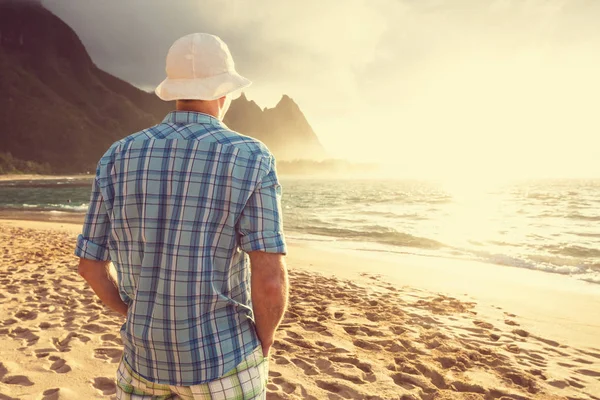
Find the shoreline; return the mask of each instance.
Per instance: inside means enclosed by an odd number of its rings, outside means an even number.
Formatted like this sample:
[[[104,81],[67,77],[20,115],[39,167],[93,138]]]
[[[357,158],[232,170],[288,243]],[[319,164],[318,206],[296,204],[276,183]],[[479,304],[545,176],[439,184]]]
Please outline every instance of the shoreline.
[[[511,398],[561,399],[567,396],[596,400],[591,394],[600,392],[600,288],[594,285],[541,272],[472,262],[383,254],[328,248],[317,243],[291,240],[287,260],[293,285],[289,311],[281,327],[273,356],[269,399],[326,398],[329,392],[348,398],[365,398],[368,387],[381,399],[394,398],[390,393],[406,393],[419,400],[421,393],[443,392],[472,393],[472,399],[484,399],[475,395],[500,390]],[[4,254],[16,252],[13,263],[23,259],[23,254],[41,253],[56,270],[67,268],[59,276],[85,291],[85,286],[74,271],[76,261],[71,248],[81,224],[14,220],[0,220],[0,232],[7,231],[12,237]],[[11,359],[20,350],[4,344],[8,337],[0,342],[4,359]],[[15,304],[0,319],[17,321]],[[108,361],[103,370],[109,379],[116,365]],[[44,271],[44,258],[28,260],[26,265],[38,265]],[[62,263],[56,264],[59,255],[51,255],[50,247],[61,248]],[[5,329],[10,337],[32,327],[22,326],[15,334],[10,325]],[[13,281],[29,282],[31,278],[14,276]],[[28,269],[18,269],[10,274],[28,274]],[[460,361],[463,353],[470,361]],[[7,387],[0,383],[0,394]],[[4,263],[2,271],[13,265]],[[87,332],[93,343],[97,339]]]
[[[49,175],[27,174],[0,174],[0,181],[10,181],[39,180],[39,181],[71,179],[75,180],[80,179],[91,179],[95,176],[92,174],[83,174],[61,175]]]
[[[351,252],[360,257],[375,258],[381,257],[388,259],[407,257],[413,259],[423,258],[436,264],[445,263],[453,264],[460,263],[484,265],[505,268],[539,272],[562,277],[562,279],[575,280],[600,287],[600,270],[590,268],[584,273],[574,273],[570,271],[562,271],[541,267],[535,267],[496,262],[490,260],[471,258],[464,256],[454,256],[447,254],[434,254],[420,253],[418,248],[404,248],[391,249],[378,248],[378,242],[342,240],[337,237],[329,237],[309,234],[291,229],[287,229],[287,236],[300,246],[307,245],[313,247],[324,248],[336,252]],[[21,220],[75,224],[83,224],[85,213],[81,211],[67,210],[24,209],[12,208],[0,208],[0,220]]]

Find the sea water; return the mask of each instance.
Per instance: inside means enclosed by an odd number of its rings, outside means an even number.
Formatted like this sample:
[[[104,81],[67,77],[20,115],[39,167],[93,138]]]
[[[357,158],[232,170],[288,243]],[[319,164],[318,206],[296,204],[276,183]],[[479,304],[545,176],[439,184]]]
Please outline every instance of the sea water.
[[[530,181],[499,185],[463,185],[459,188],[431,181],[347,179],[315,179],[282,177],[283,209],[286,234],[296,240],[319,241],[337,247],[448,258],[471,259],[509,266],[541,270],[570,276],[594,283],[600,283],[600,180],[556,180]],[[57,216],[79,214],[83,216],[87,207],[91,186],[91,179],[58,179],[42,181],[0,181],[0,208],[7,212],[26,211]]]

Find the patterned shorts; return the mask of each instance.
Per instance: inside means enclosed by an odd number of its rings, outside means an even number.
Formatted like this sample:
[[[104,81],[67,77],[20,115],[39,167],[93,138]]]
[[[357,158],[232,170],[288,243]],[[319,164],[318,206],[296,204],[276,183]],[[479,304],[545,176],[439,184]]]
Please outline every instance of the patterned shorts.
[[[117,372],[117,391],[116,395],[118,400],[246,400],[262,400],[266,398],[266,389],[268,377],[268,359],[263,356],[260,346],[235,368],[217,380],[203,384],[185,387],[153,383],[140,376],[122,359]]]

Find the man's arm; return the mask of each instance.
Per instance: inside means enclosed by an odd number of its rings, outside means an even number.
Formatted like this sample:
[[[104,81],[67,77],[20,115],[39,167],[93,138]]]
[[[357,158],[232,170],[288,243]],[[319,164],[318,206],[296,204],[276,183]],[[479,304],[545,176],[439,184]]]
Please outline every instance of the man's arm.
[[[117,284],[109,272],[110,261],[98,261],[81,258],[78,269],[79,274],[89,283],[93,290],[105,305],[120,314],[126,317],[127,315],[128,306],[124,303],[120,297]]]
[[[253,251],[249,253],[251,264],[251,288],[253,308],[257,333],[262,345],[263,354],[266,358],[274,341],[274,334],[282,319],[287,307],[288,293],[288,279],[286,266],[283,254],[276,254],[259,251]]]

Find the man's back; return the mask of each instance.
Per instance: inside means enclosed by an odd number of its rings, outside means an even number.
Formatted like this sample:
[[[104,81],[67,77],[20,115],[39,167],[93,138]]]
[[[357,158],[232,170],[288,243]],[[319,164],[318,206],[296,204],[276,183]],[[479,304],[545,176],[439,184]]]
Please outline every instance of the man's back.
[[[191,112],[172,112],[161,124],[130,136],[114,144],[100,160],[89,213],[77,246],[79,255],[102,260],[110,258],[117,268],[120,296],[128,306],[127,322],[122,329],[126,361],[141,375],[153,381],[179,385],[191,385],[216,379],[231,369],[260,344],[253,325],[250,292],[250,276],[246,251],[285,252],[278,198],[280,191],[272,155],[260,142],[228,130],[220,121],[206,114]]]

